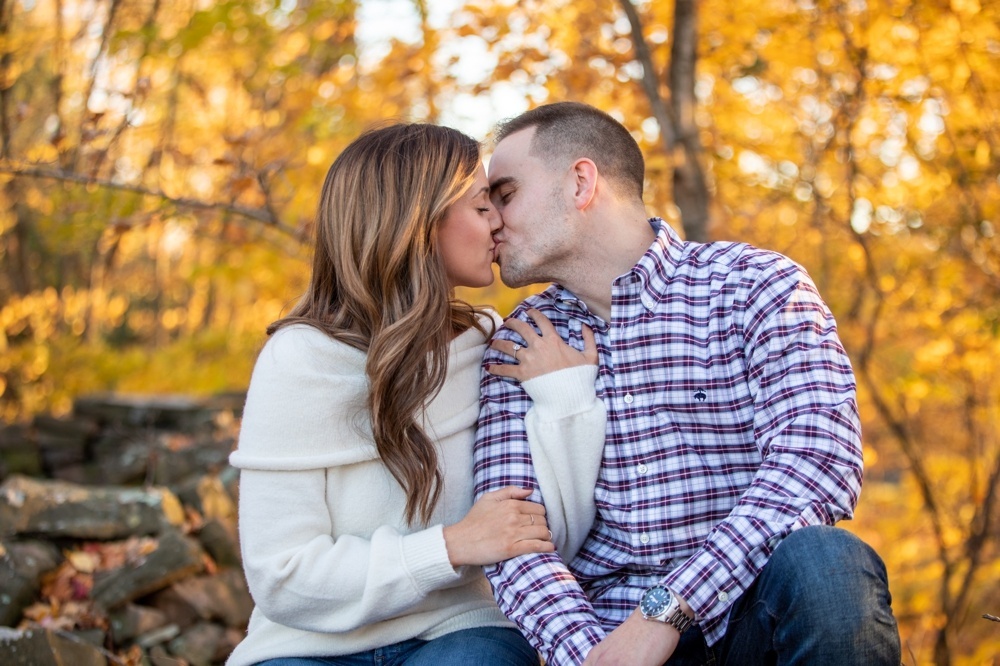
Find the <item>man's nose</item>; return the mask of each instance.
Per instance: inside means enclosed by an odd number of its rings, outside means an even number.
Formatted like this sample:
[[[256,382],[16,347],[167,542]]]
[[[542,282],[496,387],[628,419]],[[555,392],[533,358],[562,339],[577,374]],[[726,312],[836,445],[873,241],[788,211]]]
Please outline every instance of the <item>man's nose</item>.
[[[494,207],[492,210],[492,214],[490,218],[490,223],[491,233],[496,233],[503,228],[504,224],[501,214]]]

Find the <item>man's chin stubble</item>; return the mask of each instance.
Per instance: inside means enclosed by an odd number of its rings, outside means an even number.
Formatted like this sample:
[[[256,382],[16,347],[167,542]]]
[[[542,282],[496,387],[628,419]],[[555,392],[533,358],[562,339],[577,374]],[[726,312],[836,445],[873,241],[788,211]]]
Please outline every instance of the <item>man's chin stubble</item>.
[[[498,261],[500,269],[500,278],[504,285],[509,288],[520,288],[530,285],[551,281],[544,278],[537,278],[527,271],[519,270],[515,267]]]

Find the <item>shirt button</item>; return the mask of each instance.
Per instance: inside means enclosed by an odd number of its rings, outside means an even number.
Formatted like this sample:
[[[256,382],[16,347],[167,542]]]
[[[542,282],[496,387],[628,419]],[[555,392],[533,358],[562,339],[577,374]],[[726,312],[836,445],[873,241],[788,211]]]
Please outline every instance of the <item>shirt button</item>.
[[[647,465],[640,463],[637,467],[637,471],[641,474],[645,474],[648,470],[648,469]]]
[[[724,590],[717,595],[718,601],[722,603],[726,603],[729,598],[729,596]]]
[[[624,397],[624,402],[627,404],[631,404],[633,401],[633,397],[630,393],[626,393]]]
[[[639,538],[640,542],[644,544],[646,544],[650,541],[650,537],[646,533],[642,533]]]

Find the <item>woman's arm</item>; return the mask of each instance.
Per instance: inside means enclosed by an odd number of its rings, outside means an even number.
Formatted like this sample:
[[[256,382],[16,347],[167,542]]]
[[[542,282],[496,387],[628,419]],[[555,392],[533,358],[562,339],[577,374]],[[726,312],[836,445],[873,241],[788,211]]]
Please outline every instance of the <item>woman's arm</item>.
[[[540,333],[536,333],[528,323],[515,319],[508,320],[507,327],[520,335],[525,344],[496,339],[492,346],[516,359],[517,364],[495,365],[490,367],[491,374],[518,379],[533,403],[525,417],[525,427],[533,465],[546,510],[556,549],[565,562],[569,562],[578,551],[592,526],[596,512],[594,492],[603,455],[606,421],[604,402],[596,395],[597,351],[593,333],[587,325],[582,328],[583,351],[578,351],[562,340],[549,320],[538,310],[528,310]]]

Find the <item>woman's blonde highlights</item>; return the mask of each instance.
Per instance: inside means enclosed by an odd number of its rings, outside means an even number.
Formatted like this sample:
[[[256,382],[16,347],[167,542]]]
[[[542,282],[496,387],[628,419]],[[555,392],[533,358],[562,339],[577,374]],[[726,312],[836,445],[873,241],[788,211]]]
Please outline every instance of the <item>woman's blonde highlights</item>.
[[[319,328],[332,337],[367,353],[368,401],[373,437],[380,457],[407,495],[406,520],[428,522],[439,497],[441,480],[436,447],[418,421],[423,410],[444,384],[450,339],[456,334],[471,327],[482,328],[476,308],[454,299],[437,247],[436,230],[447,209],[470,188],[480,165],[479,143],[454,129],[424,124],[401,124],[370,130],[351,143],[331,166],[323,186],[316,223],[316,243],[309,289],[288,316],[271,324],[268,334],[293,323],[305,323]]]

